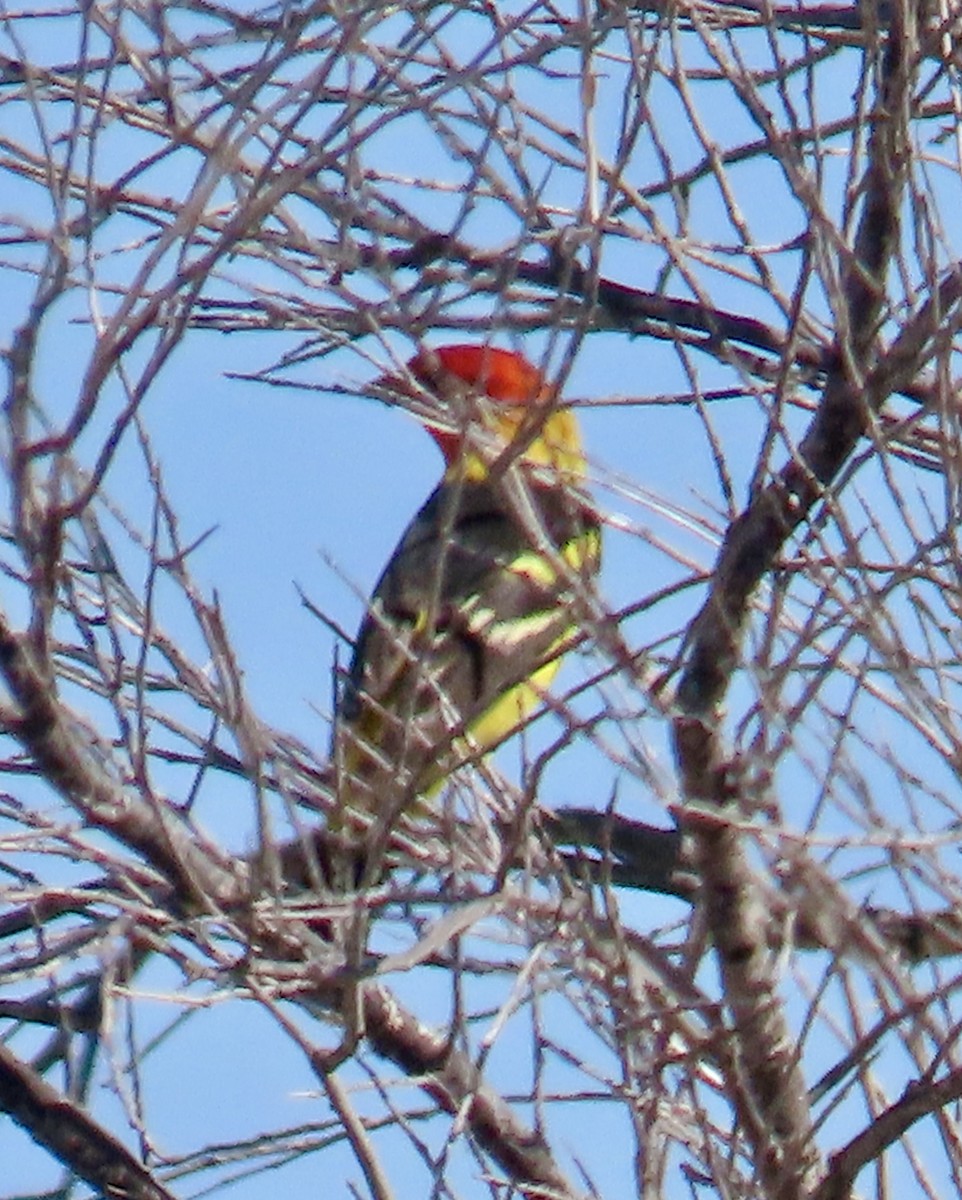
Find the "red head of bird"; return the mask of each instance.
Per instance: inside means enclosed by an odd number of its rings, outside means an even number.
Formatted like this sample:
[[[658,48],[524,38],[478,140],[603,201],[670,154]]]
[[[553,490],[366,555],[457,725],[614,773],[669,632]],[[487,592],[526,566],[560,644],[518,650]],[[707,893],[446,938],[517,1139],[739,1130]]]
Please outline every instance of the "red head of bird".
[[[584,477],[585,465],[578,423],[572,411],[557,407],[555,391],[536,368],[519,353],[482,345],[457,344],[422,350],[406,364],[410,375],[441,404],[436,424],[428,413],[419,415],[443,454],[448,474],[475,480],[486,479],[492,464],[504,455],[536,468],[544,468],[564,482],[575,482]],[[404,387],[400,380],[390,379],[391,385]]]

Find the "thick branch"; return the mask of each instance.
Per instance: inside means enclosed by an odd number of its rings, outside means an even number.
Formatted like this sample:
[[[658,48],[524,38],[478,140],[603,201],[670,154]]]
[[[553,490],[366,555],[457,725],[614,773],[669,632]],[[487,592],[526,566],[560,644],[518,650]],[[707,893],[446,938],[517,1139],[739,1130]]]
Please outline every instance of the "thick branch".
[[[888,37],[881,69],[881,86],[863,189],[863,206],[852,255],[844,262],[838,306],[838,368],[830,373],[819,410],[796,455],[732,525],[720,551],[708,599],[692,624],[688,656],[678,690],[675,750],[686,798],[700,806],[723,807],[737,797],[737,781],[730,777],[716,718],[739,659],[754,589],[773,565],[784,543],[841,468],[891,389],[866,389],[875,355],[888,266],[897,243],[900,205],[907,172],[907,95],[916,46],[911,20],[906,10]],[[695,807],[687,823],[693,835],[703,883],[706,916],[718,953],[745,1085],[762,1120],[748,1123],[767,1193],[774,1196],[804,1195],[812,1186],[817,1159],[805,1086],[781,1005],[768,940],[769,915],[763,900],[764,888],[750,867],[739,834],[723,821],[699,818]]]
[[[0,1045],[0,1105],[30,1136],[103,1196],[123,1196],[127,1200],[173,1200],[172,1194],[158,1184],[149,1173],[122,1144],[87,1115],[81,1107],[68,1100],[18,1059],[7,1047]]]

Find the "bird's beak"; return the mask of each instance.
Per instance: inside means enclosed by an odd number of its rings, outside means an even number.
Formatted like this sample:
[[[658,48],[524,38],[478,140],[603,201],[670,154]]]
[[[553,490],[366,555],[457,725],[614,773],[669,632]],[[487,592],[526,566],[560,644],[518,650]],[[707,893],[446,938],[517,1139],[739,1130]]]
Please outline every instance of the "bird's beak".
[[[451,411],[453,406],[439,403],[437,398],[412,374],[402,375],[389,372],[374,378],[369,385],[373,396],[392,406],[402,408],[416,419],[439,441],[459,436],[460,431],[457,421],[457,413]]]

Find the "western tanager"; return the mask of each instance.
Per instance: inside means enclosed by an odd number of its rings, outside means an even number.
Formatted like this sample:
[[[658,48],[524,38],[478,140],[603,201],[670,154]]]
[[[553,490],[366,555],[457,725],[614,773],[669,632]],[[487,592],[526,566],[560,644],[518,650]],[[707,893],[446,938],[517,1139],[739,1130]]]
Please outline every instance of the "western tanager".
[[[478,345],[450,345],[421,352],[408,363],[406,376],[377,381],[407,395],[440,448],[445,459],[444,477],[406,530],[378,582],[356,640],[352,663],[340,695],[334,744],[341,796],[347,807],[392,817],[432,791],[460,761],[497,744],[533,711],[558,669],[560,655],[577,622],[574,595],[600,567],[599,517],[579,489],[586,471],[575,414],[557,405],[555,395],[536,368],[518,353]]]

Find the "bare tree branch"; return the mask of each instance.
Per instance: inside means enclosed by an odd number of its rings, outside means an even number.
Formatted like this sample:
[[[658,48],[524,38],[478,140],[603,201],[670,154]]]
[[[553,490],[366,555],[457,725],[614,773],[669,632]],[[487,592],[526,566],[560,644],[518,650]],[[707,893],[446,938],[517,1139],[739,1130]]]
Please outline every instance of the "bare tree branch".
[[[82,1179],[105,1194],[119,1194],[142,1200],[172,1200],[172,1194],[158,1183],[134,1158],[123,1145],[87,1116],[82,1109],[48,1085],[5,1047],[0,1045],[0,1106],[38,1142],[42,1144]]]
[[[962,145],[957,14],[943,5],[552,5],[205,3],[94,3],[0,14],[1,342],[8,378],[0,424],[0,1005],[9,1108],[40,1143],[18,1191],[40,1191],[46,1154],[105,1193],[116,1179],[216,1195],[269,1170],[275,1191],[334,1174],[350,1188],[472,1197],[505,1188],[532,1195],[672,1195],[693,1182],[727,1197],[848,1195],[863,1171],[879,1196],[962,1192],[962,1146],[950,1112],[958,1066],[962,675],[958,332],[962,315],[957,203]],[[377,574],[373,534],[403,528],[407,455],[358,399],[370,392],[421,419],[437,416],[430,395],[386,396],[372,382],[448,336],[523,349],[582,420],[607,560],[599,588],[579,588],[570,654],[542,714],[495,754],[466,765],[429,804],[384,829],[385,858],[329,887],[342,840],[324,822],[340,798],[327,750],[340,666]],[[216,1099],[193,1121],[186,1063]],[[206,1049],[205,1023],[233,1048],[227,1067]]]

